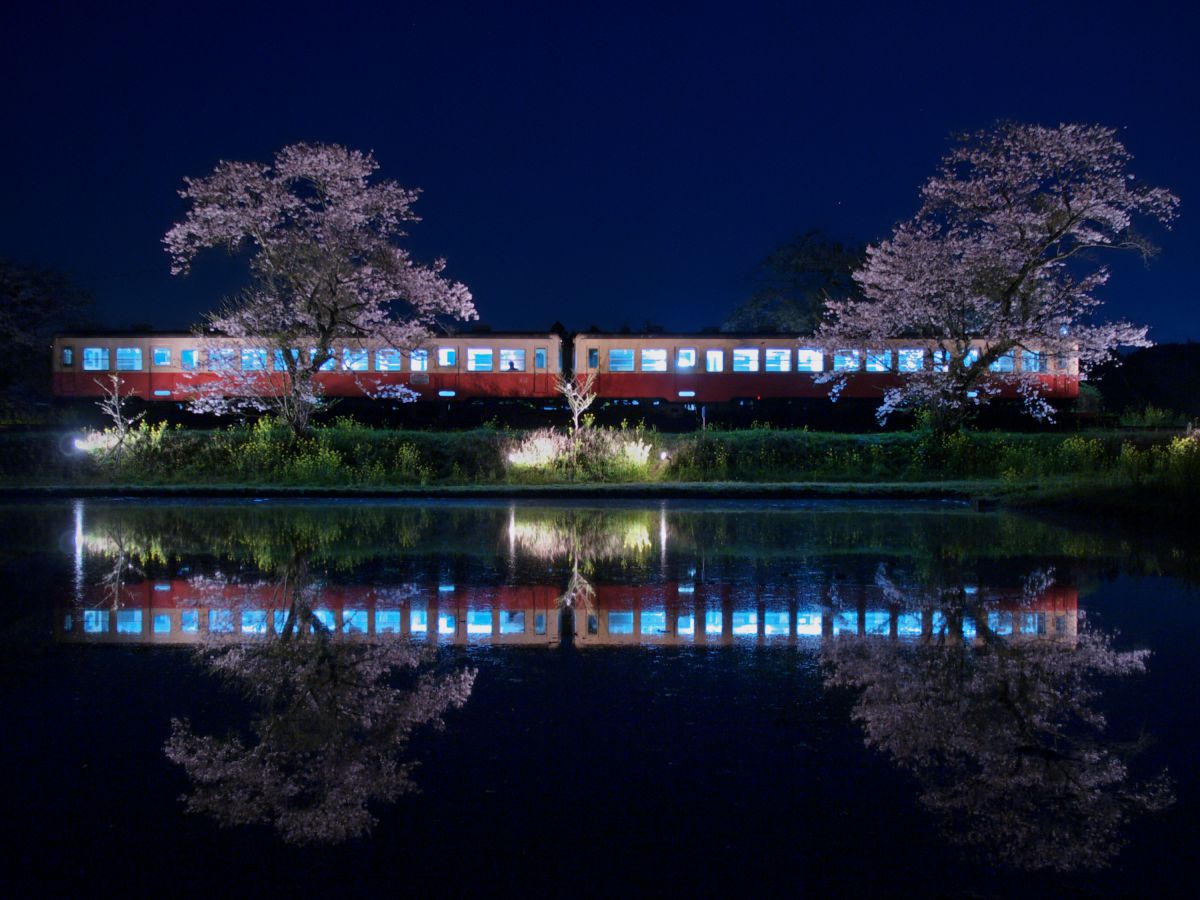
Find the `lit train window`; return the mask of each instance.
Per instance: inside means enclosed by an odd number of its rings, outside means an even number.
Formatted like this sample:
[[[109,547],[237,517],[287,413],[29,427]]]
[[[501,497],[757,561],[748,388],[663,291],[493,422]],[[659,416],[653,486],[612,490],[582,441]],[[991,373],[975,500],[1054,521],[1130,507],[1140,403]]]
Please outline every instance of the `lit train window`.
[[[641,352],[641,367],[642,371],[651,372],[667,372],[667,350],[656,348],[643,348]]]
[[[676,356],[676,369],[687,369],[694,368],[696,361],[696,348],[678,348]]]
[[[376,352],[376,370],[380,372],[401,371],[401,355],[399,351],[395,349],[381,349]]]
[[[898,351],[898,367],[901,372],[911,372],[922,371],[924,364],[924,351],[921,349],[902,349]]]
[[[866,371],[876,373],[889,372],[891,369],[891,361],[892,355],[890,350],[886,351],[868,351],[866,355]]]
[[[439,367],[452,367],[456,365],[456,349],[451,347],[439,347],[437,357]]]
[[[358,349],[344,348],[343,353],[343,368],[349,371],[364,372],[369,370],[369,352],[365,349]]]
[[[140,371],[142,367],[142,352],[140,348],[120,347],[116,351],[116,367],[118,371]]]
[[[635,357],[633,348],[622,348],[620,349],[611,349],[609,353],[609,370],[612,372],[632,372],[635,368]]]
[[[319,366],[319,371],[331,371],[336,367],[337,361],[336,352],[331,350],[331,356]],[[310,348],[310,361],[316,358],[318,352],[316,348]]]
[[[89,371],[106,371],[109,367],[109,351],[107,348],[89,347],[85,347],[82,354],[83,364],[83,369]]]
[[[598,348],[589,348],[587,352],[587,364],[589,369],[594,369],[599,367],[599,352]]]
[[[208,354],[209,368],[215,371],[232,369],[236,358],[236,351],[231,348],[222,348],[220,349],[210,350]]]
[[[186,370],[195,370],[198,364],[197,359],[198,350],[194,349],[186,349],[181,351],[181,367]]]
[[[423,372],[428,370],[428,351],[424,349],[412,350],[410,358],[412,372]]]
[[[719,372],[723,371],[724,351],[716,349],[711,349],[706,351],[706,372]]]
[[[757,348],[740,348],[732,350],[732,363],[731,370],[734,372],[756,372],[759,368],[759,352]]]
[[[934,350],[932,354],[932,362],[933,370],[937,372],[948,372],[948,360],[949,358],[947,350]]]
[[[62,365],[68,367],[73,366],[74,352],[73,347],[62,347]]]
[[[521,372],[525,371],[526,365],[526,351],[523,349],[501,349],[499,352],[500,370]]]
[[[989,367],[989,371],[1000,373],[1011,373],[1015,371],[1015,355],[1012,351],[998,357]]]
[[[823,355],[821,351],[813,349],[797,349],[796,370],[806,372],[821,372],[823,369]]]
[[[791,370],[791,349],[771,348],[765,349],[764,370],[768,372],[787,372]]]
[[[265,349],[261,348],[244,348],[241,352],[241,365],[243,371],[265,371],[267,363],[267,353]]]
[[[273,352],[273,369],[278,372],[287,371],[287,365],[283,350],[277,349]],[[290,351],[293,361],[299,363],[299,350],[293,347]]]
[[[842,350],[834,352],[833,365],[834,371],[858,371],[861,367],[860,353],[856,350]]]
[[[544,370],[547,366],[547,352],[545,348],[537,348],[535,351],[535,369]]]
[[[975,364],[979,360],[980,354],[979,350],[976,348],[970,348],[963,358],[963,363],[964,367],[969,367]]]
[[[1048,362],[1045,354],[1032,351],[1023,351],[1021,355],[1021,370],[1028,373],[1046,373],[1048,370]]]
[[[483,371],[491,371],[493,368],[493,352],[491,348],[468,348],[467,353],[467,369],[472,372]]]
[[[167,366],[171,365],[171,351],[170,347],[154,347],[152,353],[153,365],[158,366]]]

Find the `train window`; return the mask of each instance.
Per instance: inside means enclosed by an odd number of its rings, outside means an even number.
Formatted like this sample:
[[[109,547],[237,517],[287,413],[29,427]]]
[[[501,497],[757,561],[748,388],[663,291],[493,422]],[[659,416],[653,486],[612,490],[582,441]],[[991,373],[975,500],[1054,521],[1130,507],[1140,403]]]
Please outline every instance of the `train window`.
[[[116,351],[116,369],[119,371],[140,371],[142,368],[142,352],[140,348],[132,347],[119,347]]]
[[[344,348],[343,353],[343,368],[349,371],[364,372],[369,370],[369,352],[365,349],[360,349]]]
[[[381,349],[376,352],[376,370],[380,372],[401,371],[401,354],[397,349],[388,349]]]
[[[643,348],[641,351],[641,370],[645,372],[667,372],[667,350],[658,348]]]
[[[676,358],[676,369],[690,369],[695,367],[696,361],[696,349],[689,347],[677,349]]]
[[[73,347],[63,347],[61,353],[62,365],[66,367],[73,366],[74,352]]]
[[[167,366],[171,365],[171,347],[154,347],[152,353],[153,365],[158,366]]]
[[[947,350],[940,349],[932,351],[932,366],[934,371],[939,372],[947,372],[949,367],[948,362],[949,355]]]
[[[891,364],[892,354],[890,350],[885,351],[868,351],[866,355],[866,371],[876,373],[889,372],[891,369]]]
[[[198,351],[195,349],[185,349],[181,351],[181,358],[180,363],[182,368],[186,370],[195,370],[197,367],[197,357]]]
[[[732,351],[732,363],[731,370],[734,372],[756,372],[759,368],[759,352],[757,348],[737,348]]]
[[[920,349],[900,349],[898,352],[898,367],[900,372],[914,372],[923,370],[924,350]]]
[[[236,357],[236,351],[232,348],[209,349],[208,356],[209,368],[214,371],[229,370],[233,368]]]
[[[273,367],[275,371],[280,372],[287,371],[287,365],[283,350],[277,348],[273,353]],[[299,350],[293,347],[290,351],[293,361],[298,364],[299,360]]]
[[[106,371],[109,367],[109,352],[108,348],[93,347],[85,347],[82,353],[83,369],[87,371]]]
[[[965,355],[963,359],[963,367],[970,367],[979,361],[980,353],[977,348],[970,348]]]
[[[1032,373],[1046,373],[1048,370],[1047,359],[1045,354],[1032,351],[1022,351],[1021,358],[1021,368],[1023,372]]]
[[[423,372],[428,370],[428,351],[424,349],[412,350],[410,357],[411,367],[412,372]]]
[[[485,372],[492,371],[493,367],[493,350],[490,348],[468,348],[467,353],[467,367],[468,371],[476,372],[479,371]]]
[[[523,349],[501,349],[499,353],[500,371],[507,371],[524,372],[526,367],[526,351]]]
[[[587,352],[587,357],[588,361],[587,364],[589,369],[596,369],[599,365],[599,352],[598,348],[589,348]]]
[[[768,372],[787,372],[791,370],[791,349],[769,348],[765,350],[764,370]]]
[[[821,351],[813,349],[797,349],[796,370],[806,372],[821,372],[823,369],[823,355]]]
[[[1066,353],[1059,353],[1056,357],[1056,368],[1061,371],[1065,371],[1068,367],[1068,358]]]
[[[243,371],[265,371],[267,364],[267,351],[262,348],[243,348],[241,351],[241,367]]]
[[[833,359],[833,371],[858,371],[861,367],[861,361],[859,351],[855,350],[840,350],[834,352]]]
[[[329,358],[324,361],[319,367],[319,371],[330,371],[336,368],[337,362],[337,358],[336,351],[331,348]],[[310,348],[309,355],[310,361],[314,361],[318,354],[317,348]]]
[[[547,365],[547,352],[545,348],[537,348],[535,351],[535,369],[542,370],[546,369]]]
[[[710,349],[706,351],[706,372],[719,372],[723,371],[724,351],[719,349]]]
[[[1015,353],[1009,352],[998,357],[989,367],[989,371],[1000,373],[1011,373],[1015,371]]]
[[[450,347],[439,347],[437,355],[438,363],[438,367],[452,367],[456,365],[456,348]]]
[[[635,368],[635,356],[633,348],[621,348],[619,349],[611,349],[609,353],[609,372],[632,372]]]

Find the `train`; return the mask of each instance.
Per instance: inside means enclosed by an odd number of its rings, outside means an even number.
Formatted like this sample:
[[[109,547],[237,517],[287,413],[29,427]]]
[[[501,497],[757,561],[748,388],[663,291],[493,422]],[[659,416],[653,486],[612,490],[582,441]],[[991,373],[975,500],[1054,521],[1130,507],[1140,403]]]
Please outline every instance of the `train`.
[[[385,388],[402,386],[415,393],[418,405],[519,401],[550,407],[560,402],[559,379],[591,380],[599,406],[633,404],[686,408],[783,403],[829,404],[832,384],[817,377],[827,372],[846,376],[839,399],[876,404],[909,373],[946,364],[944,357],[928,340],[897,340],[828,352],[799,335],[568,332],[554,330],[542,333],[480,331],[434,337],[418,348],[402,351],[368,342],[341,345],[316,378],[324,396],[364,400],[388,394]],[[198,388],[221,380],[224,369],[241,371],[264,392],[278,389],[287,369],[282,351],[240,340],[199,337],[189,333],[105,333],[61,333],[52,342],[52,394],[57,398],[97,398],[103,394],[107,375],[119,375],[124,392],[145,402],[182,403],[194,397]],[[1079,396],[1080,373],[1077,356],[1021,351],[1000,358],[992,366],[997,372],[1034,374],[1046,399],[1059,404]],[[1001,379],[1000,397],[1016,398],[1016,386]],[[968,353],[980,354],[987,345],[980,340]],[[300,346],[293,353],[314,352]]]

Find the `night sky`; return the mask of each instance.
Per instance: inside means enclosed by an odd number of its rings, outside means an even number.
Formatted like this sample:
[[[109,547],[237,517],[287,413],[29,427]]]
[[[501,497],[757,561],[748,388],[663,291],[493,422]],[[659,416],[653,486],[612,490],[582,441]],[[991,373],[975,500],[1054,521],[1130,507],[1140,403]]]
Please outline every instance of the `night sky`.
[[[335,142],[376,153],[383,175],[424,190],[409,245],[418,259],[446,256],[449,274],[469,284],[483,320],[499,329],[545,330],[557,318],[573,329],[656,323],[677,331],[718,324],[751,290],[755,265],[773,246],[814,227],[842,240],[877,240],[917,208],[919,185],[932,173],[953,131],[986,127],[998,120],[1097,122],[1115,127],[1134,156],[1134,173],[1181,196],[1181,217],[1172,232],[1150,231],[1164,252],[1149,266],[1124,258],[1104,292],[1109,313],[1149,323],[1156,341],[1200,338],[1195,269],[1200,233],[1200,43],[1193,4],[963,3],[941,6],[729,2],[662,10],[636,5],[396,3],[388,12],[296,3],[257,10],[248,3],[128,8],[36,2],[0,11],[4,187],[0,200],[0,256],[64,269],[97,296],[99,321],[108,326],[187,327],[238,285],[243,269],[216,252],[205,255],[189,278],[172,278],[160,238],[185,209],[176,192],[184,175],[206,175],[220,159],[268,160],[279,147],[299,140]]]

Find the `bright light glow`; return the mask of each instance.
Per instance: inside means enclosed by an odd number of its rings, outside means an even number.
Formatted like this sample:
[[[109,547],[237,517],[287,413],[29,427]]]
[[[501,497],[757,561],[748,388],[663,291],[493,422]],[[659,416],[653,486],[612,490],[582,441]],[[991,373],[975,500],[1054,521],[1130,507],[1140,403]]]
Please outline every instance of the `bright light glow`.
[[[452,397],[456,395],[456,392],[453,390],[439,390],[438,395],[442,397]]]
[[[662,451],[660,454],[660,460],[665,461],[670,457],[667,451]]]
[[[678,391],[678,397],[685,397],[690,398],[695,396],[695,391],[688,390]]]

